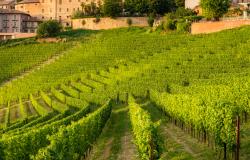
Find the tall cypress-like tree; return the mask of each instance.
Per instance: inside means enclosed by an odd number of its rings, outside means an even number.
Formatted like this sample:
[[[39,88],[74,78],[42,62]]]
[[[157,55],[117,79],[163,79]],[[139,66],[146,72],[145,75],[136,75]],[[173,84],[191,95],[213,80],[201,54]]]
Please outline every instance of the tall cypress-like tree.
[[[219,20],[219,18],[223,16],[228,10],[230,6],[231,1],[229,0],[201,0],[201,4],[202,10],[203,15],[207,18],[210,19],[215,18],[213,19]]]

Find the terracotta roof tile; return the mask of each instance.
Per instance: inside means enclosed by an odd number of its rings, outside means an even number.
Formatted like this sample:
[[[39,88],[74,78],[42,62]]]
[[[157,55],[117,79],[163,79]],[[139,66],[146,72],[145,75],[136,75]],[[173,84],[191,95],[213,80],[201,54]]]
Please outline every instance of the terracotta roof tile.
[[[0,14],[23,14],[30,15],[27,13],[15,10],[5,9],[1,9],[0,7]]]
[[[32,3],[39,3],[41,1],[37,0],[24,0],[20,2],[17,4],[21,4]]]

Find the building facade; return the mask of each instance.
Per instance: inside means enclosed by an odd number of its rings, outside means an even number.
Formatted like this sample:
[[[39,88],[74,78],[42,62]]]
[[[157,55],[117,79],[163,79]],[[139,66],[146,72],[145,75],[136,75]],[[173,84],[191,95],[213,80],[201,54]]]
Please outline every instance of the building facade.
[[[20,11],[29,13],[32,17],[36,17],[42,20],[46,20],[53,19],[57,20],[63,23],[64,26],[70,26],[71,21],[71,17],[74,12],[78,10],[82,10],[81,4],[90,4],[91,2],[98,3],[99,3],[99,0],[23,0],[15,5],[15,9]]]
[[[1,0],[3,1],[0,0],[0,8],[3,9],[15,9],[15,1],[13,0]]]
[[[32,17],[28,14],[20,11],[5,9],[0,9],[0,32],[3,33],[35,33],[38,25],[40,21],[37,19]]]

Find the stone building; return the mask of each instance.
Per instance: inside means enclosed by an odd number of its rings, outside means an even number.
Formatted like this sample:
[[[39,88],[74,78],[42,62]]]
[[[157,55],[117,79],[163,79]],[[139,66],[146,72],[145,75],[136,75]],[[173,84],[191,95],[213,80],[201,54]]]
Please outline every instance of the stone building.
[[[29,13],[32,17],[36,17],[42,20],[46,20],[53,19],[58,20],[62,22],[64,26],[69,26],[71,22],[71,16],[75,11],[83,9],[81,7],[81,3],[88,4],[92,2],[97,3],[98,3],[98,0],[23,0],[15,5],[15,9],[20,11]]]
[[[29,14],[20,11],[14,10],[4,9],[0,9],[0,32],[3,33],[35,33],[39,22],[39,20],[30,16]]]
[[[3,1],[0,0],[0,8],[3,9],[15,9],[15,1],[13,0],[1,0]]]

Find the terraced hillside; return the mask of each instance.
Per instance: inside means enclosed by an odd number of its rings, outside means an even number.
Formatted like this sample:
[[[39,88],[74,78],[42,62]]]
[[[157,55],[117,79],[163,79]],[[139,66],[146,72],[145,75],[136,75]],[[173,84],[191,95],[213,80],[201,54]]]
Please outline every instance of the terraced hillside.
[[[140,28],[121,29],[95,32],[91,34],[79,34],[76,39],[58,43],[40,43],[35,45],[43,46],[48,45],[61,47],[56,54],[63,55],[54,61],[37,69],[29,68],[30,72],[21,77],[16,76],[23,74],[21,69],[13,75],[9,74],[8,78],[17,77],[16,79],[3,84],[0,89],[0,122],[1,126],[0,159],[151,159],[233,159],[237,157],[236,128],[236,119],[240,117],[242,128],[240,132],[241,140],[240,159],[250,159],[248,148],[250,144],[248,130],[250,129],[248,120],[250,87],[249,82],[250,60],[249,47],[250,35],[250,27],[245,27],[213,34],[192,36],[187,34],[171,33],[148,33],[146,29]],[[14,50],[31,47],[35,44],[21,44],[20,43],[9,49],[5,43],[2,47],[10,53]],[[40,49],[44,56],[55,53],[53,46],[49,51]],[[10,56],[2,54],[1,62]],[[44,59],[37,60],[34,54],[34,62],[30,66]],[[23,55],[29,54],[33,55],[32,51],[25,51]],[[12,73],[12,69],[6,68],[6,72]],[[74,46],[69,45],[73,40]],[[25,57],[22,63],[26,64]]]

